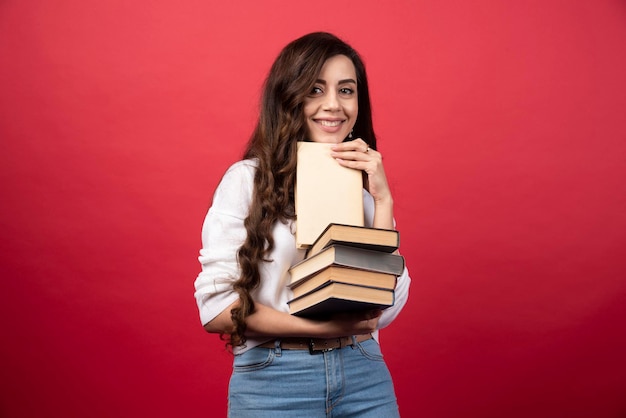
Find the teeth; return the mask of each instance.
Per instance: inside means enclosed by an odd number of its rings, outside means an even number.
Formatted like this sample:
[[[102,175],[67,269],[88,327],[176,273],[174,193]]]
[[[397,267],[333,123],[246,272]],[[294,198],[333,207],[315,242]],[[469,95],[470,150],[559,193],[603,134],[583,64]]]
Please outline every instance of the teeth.
[[[339,120],[335,121],[319,120],[320,124],[324,126],[333,127],[339,126],[342,123]]]

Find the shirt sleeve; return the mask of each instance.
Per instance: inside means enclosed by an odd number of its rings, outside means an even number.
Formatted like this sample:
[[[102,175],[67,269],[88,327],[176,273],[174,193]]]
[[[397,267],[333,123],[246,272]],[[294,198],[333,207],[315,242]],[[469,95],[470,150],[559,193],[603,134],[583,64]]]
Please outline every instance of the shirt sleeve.
[[[384,310],[378,324],[379,329],[383,328],[389,325],[399,314],[408,300],[409,290],[411,280],[407,268],[405,268],[401,276],[399,276],[397,282],[395,290],[395,298],[394,305]]]
[[[384,310],[378,324],[379,329],[386,327],[398,316],[408,300],[409,290],[411,279],[407,267],[398,278],[395,290],[395,296],[394,305]],[[372,196],[368,192],[364,190],[363,194],[364,198],[364,206],[365,222],[366,226],[371,227],[373,222],[374,212],[374,204]]]
[[[233,284],[240,276],[240,268],[236,258],[238,250],[246,238],[246,231],[244,225],[244,221],[248,214],[253,190],[254,166],[250,161],[242,161],[230,167],[225,174],[217,188],[214,195],[212,205],[205,218],[202,230],[202,247],[199,258],[202,268],[194,283],[196,297],[201,322],[204,326],[230,305],[238,299],[238,295],[233,289]]]

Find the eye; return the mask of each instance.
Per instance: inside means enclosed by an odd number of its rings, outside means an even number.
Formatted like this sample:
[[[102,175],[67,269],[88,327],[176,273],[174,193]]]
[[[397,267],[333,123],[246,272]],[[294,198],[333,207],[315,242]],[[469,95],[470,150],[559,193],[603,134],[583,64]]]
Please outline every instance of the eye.
[[[312,88],[309,94],[309,96],[318,96],[322,94],[323,94],[323,89],[320,87],[318,86],[316,86]]]
[[[354,89],[346,87],[344,87],[340,89],[339,92],[341,95],[349,96],[354,94]]]

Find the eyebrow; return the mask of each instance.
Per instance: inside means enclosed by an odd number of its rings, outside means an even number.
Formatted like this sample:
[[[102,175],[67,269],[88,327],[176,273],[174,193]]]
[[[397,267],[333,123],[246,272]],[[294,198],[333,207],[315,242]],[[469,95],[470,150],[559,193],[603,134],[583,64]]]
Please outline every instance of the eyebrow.
[[[339,80],[338,83],[339,85],[343,84],[354,83],[352,84],[357,84],[357,82],[353,79],[342,79],[344,80]],[[317,83],[326,85],[327,84],[325,80],[319,79],[317,79],[316,82]]]

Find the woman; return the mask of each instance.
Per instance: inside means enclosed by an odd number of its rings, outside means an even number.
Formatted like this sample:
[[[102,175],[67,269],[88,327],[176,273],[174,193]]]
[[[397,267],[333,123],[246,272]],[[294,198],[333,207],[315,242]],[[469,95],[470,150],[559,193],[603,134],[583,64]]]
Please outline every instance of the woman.
[[[294,190],[297,141],[332,142],[337,164],[364,171],[364,202],[366,226],[394,229],[393,202],[373,130],[369,95],[365,68],[359,56],[350,46],[331,34],[313,33],[295,40],[284,48],[274,63],[265,84],[258,123],[242,160],[228,169],[216,191],[203,227],[203,248],[200,252],[201,272],[195,282],[196,295],[202,323],[208,332],[227,335],[235,355],[234,368],[229,387],[229,417],[277,417],[286,416],[327,417],[391,417],[399,415],[392,382],[378,345],[378,329],[388,325],[399,313],[407,299],[410,279],[406,270],[398,280],[395,305],[387,310],[338,315],[329,320],[312,320],[289,315],[287,302],[291,297],[288,268],[304,258],[304,251],[295,248]],[[322,351],[309,351],[311,338],[315,347],[327,347]]]

